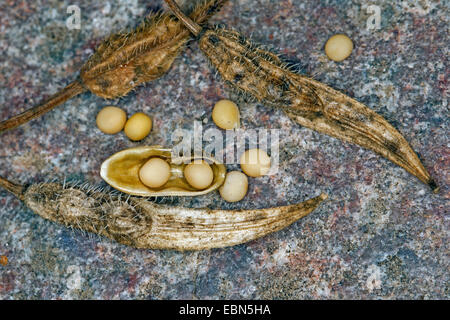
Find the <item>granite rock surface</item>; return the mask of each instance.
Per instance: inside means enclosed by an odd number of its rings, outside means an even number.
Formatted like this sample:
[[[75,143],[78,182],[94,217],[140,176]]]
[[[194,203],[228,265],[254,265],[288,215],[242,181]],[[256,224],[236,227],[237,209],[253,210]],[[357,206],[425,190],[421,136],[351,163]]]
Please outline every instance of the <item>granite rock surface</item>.
[[[449,299],[449,206],[450,164],[448,92],[449,60],[448,2],[443,0],[369,1],[380,8],[381,17],[379,29],[367,29],[369,2],[350,0],[232,0],[210,21],[233,27],[254,40],[274,48],[289,60],[299,63],[299,72],[309,75],[361,101],[383,116],[403,134],[442,189],[436,195],[409,173],[374,153],[299,126],[281,112],[257,103],[239,102],[243,129],[279,129],[279,172],[256,180],[251,177],[248,196],[240,203],[230,204],[222,200],[217,192],[196,198],[168,199],[171,205],[233,209],[279,206],[303,201],[325,191],[330,198],[310,215],[281,231],[249,243],[229,248],[195,252],[140,250],[118,244],[107,239],[68,229],[35,215],[13,196],[0,189],[0,255],[8,257],[7,265],[0,265],[0,299]],[[193,40],[165,76],[118,100],[107,101],[88,93],[79,96],[40,118],[17,129],[0,135],[0,176],[22,183],[35,183],[49,179],[86,181],[94,185],[105,185],[99,175],[100,164],[116,151],[139,145],[173,145],[172,134],[178,128],[193,130],[194,120],[204,121],[204,129],[212,128],[211,111],[216,100],[224,98],[240,101],[217,77]],[[69,30],[66,25],[70,0],[19,1],[1,0],[0,9],[0,119],[6,119],[38,103],[76,78],[80,68],[105,36],[125,28],[133,28],[147,14],[164,7],[162,1],[126,0],[93,1],[81,0],[76,2],[81,11],[81,29]],[[95,125],[96,114],[105,105],[118,105],[130,114],[142,111],[154,117],[154,130],[143,142],[130,142],[123,133],[112,136],[102,134]],[[354,40],[355,48],[351,56],[341,63],[330,62],[322,51],[326,40],[335,33],[344,33]]]

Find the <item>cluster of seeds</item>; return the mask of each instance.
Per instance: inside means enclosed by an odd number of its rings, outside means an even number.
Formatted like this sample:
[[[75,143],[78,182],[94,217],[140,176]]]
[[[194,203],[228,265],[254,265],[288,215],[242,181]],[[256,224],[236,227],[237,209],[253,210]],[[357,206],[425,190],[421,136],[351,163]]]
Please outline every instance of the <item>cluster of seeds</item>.
[[[139,178],[143,184],[151,188],[158,188],[162,187],[170,180],[171,174],[171,168],[168,162],[160,157],[152,157],[139,169]],[[184,167],[183,174],[185,179],[190,186],[198,190],[203,190],[211,186],[214,178],[214,174],[210,165],[205,160],[195,160]]]
[[[135,114],[128,119],[125,111],[117,107],[109,106],[102,109],[97,115],[96,122],[99,129],[106,134],[117,134],[123,130],[128,138],[133,141],[139,141],[144,139],[150,132],[152,128],[152,121],[150,117],[141,112]]]
[[[236,202],[242,200],[248,192],[248,180],[247,176],[254,177],[260,177],[265,175],[269,172],[271,164],[270,158],[264,150],[260,149],[249,149],[241,157],[240,162],[241,168],[244,173],[238,171],[234,171],[227,173],[224,183],[219,190],[220,194],[225,201],[232,202]]]
[[[212,186],[215,175],[211,166],[206,160],[193,159],[181,169],[176,166],[172,166],[170,158],[153,155],[144,160],[137,171],[133,170],[134,162],[127,162],[126,168],[118,166],[113,175],[121,176],[119,171],[124,170],[129,172],[133,171],[137,178],[143,185],[154,190],[165,190],[172,187],[174,179],[179,179],[182,171],[182,177],[189,187],[201,191],[213,190]],[[237,202],[244,198],[248,190],[248,177],[260,177],[265,175],[269,172],[271,164],[270,158],[264,150],[258,149],[252,149],[247,151],[240,157],[240,164],[243,172],[233,171],[226,174],[226,170],[223,164],[223,179],[218,186],[220,186],[219,192],[223,199],[229,202]],[[130,139],[139,140],[150,130],[144,114],[140,113],[136,114],[126,121],[126,115],[121,109],[114,107],[107,107],[100,112],[97,121],[99,128],[106,133],[118,133],[125,127],[125,132]],[[235,103],[229,100],[220,100],[214,107],[212,116],[215,123],[222,129],[230,130],[239,128],[239,108]],[[130,154],[136,156],[135,151],[130,150]]]
[[[247,176],[254,177],[260,177],[265,175],[269,172],[271,164],[270,158],[264,150],[260,149],[252,149],[247,151],[240,157],[240,162],[241,168],[244,173],[238,171],[234,171],[227,173],[224,184],[220,187],[219,192],[223,199],[229,202],[237,202],[243,199],[247,193],[248,189],[248,180]],[[232,101],[224,99],[217,102],[214,107],[212,113],[212,119],[217,126],[222,129],[229,130],[238,129],[240,125],[240,114],[238,106]]]

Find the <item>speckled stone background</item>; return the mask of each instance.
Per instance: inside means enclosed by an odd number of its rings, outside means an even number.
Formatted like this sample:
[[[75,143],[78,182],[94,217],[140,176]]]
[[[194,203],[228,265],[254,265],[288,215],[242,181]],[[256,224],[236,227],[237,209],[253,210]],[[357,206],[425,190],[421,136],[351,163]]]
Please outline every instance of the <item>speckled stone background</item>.
[[[296,203],[325,192],[331,197],[309,216],[279,232],[249,243],[226,249],[182,253],[170,251],[138,250],[98,237],[71,230],[42,219],[5,191],[0,190],[0,254],[9,258],[6,266],[0,265],[0,299],[350,299],[449,299],[449,138],[449,114],[447,97],[449,68],[449,2],[444,0],[372,1],[308,0],[231,0],[212,21],[234,27],[258,42],[274,47],[291,60],[301,62],[302,72],[341,90],[365,103],[383,116],[405,136],[442,189],[437,196],[404,170],[373,153],[304,128],[292,122],[281,112],[256,103],[240,103],[243,129],[266,128],[280,129],[280,169],[277,175],[251,180],[247,198],[238,204],[227,204],[215,193],[197,198],[172,199],[172,205],[218,208],[259,208]],[[49,178],[82,180],[100,186],[99,166],[108,156],[122,149],[139,145],[171,145],[171,133],[177,128],[193,129],[193,119],[209,118],[213,104],[220,98],[236,99],[214,75],[196,44],[192,42],[168,74],[120,100],[106,101],[89,93],[77,97],[39,119],[0,136],[0,175],[21,183],[39,182]],[[111,32],[134,26],[147,14],[162,7],[162,1],[126,0],[95,1],[41,0],[36,1],[0,0],[0,119],[6,119],[34,105],[75,79],[81,66],[101,40]],[[103,135],[95,126],[96,113],[107,104],[119,105],[129,113],[144,111],[154,117],[154,131],[141,143],[130,142],[122,133],[114,136]],[[330,62],[323,53],[323,46],[328,37],[342,31],[354,39],[355,49],[350,58],[341,63]],[[70,31],[66,28],[67,6],[77,4],[82,12],[81,30]],[[381,10],[381,29],[366,30],[368,4],[378,5]]]

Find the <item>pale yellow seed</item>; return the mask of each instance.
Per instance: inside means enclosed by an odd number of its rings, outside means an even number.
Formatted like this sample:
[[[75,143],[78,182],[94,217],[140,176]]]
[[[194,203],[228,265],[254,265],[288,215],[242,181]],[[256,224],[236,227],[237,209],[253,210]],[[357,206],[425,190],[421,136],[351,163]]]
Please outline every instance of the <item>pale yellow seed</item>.
[[[250,149],[243,154],[240,159],[241,168],[246,175],[253,177],[259,177],[265,175],[269,172],[271,164],[270,158],[264,150],[260,149]]]
[[[187,165],[184,170],[184,176],[189,184],[193,187],[197,189],[204,189],[211,185],[213,181],[213,171],[209,164],[204,161],[195,161]]]
[[[160,158],[155,157],[150,159],[143,165],[139,171],[139,177],[142,183],[147,186],[151,188],[158,188],[162,186],[167,183],[170,177],[170,166],[167,162]]]
[[[228,173],[227,174],[224,183],[219,189],[219,192],[223,199],[229,202],[237,202],[243,199],[247,193],[248,189],[248,179],[246,175],[241,172],[237,171],[233,171]]]
[[[123,129],[127,119],[126,113],[121,109],[117,107],[111,106],[107,106],[101,110],[98,114],[96,118],[96,122],[98,127],[103,133],[110,134],[115,134],[119,132]]]
[[[240,118],[239,110],[236,104],[229,100],[224,99],[216,103],[213,109],[212,114],[212,118],[215,124],[220,128],[227,130],[239,128]]]
[[[135,141],[139,141],[145,138],[150,132],[152,128],[152,121],[150,117],[143,113],[140,112],[135,114],[129,118],[125,125],[125,130],[124,128],[125,133],[129,139]]]
[[[338,34],[331,37],[327,42],[325,46],[325,52],[329,59],[339,62],[349,57],[353,49],[353,43],[351,39],[347,36],[343,34]]]

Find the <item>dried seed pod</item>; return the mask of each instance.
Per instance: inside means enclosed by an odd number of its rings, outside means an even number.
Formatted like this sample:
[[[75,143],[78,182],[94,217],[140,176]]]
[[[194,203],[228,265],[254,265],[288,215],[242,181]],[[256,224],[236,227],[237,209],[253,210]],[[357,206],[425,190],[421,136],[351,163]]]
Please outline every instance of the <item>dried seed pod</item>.
[[[97,49],[81,69],[80,78],[75,81],[43,103],[20,114],[0,123],[0,133],[18,126],[42,115],[68,100],[86,91],[90,91],[103,98],[112,99],[122,97],[138,86],[158,78],[167,72],[182,49],[190,38],[190,33],[176,18],[168,14],[157,13],[153,15],[143,22],[135,31],[115,34],[106,39]],[[227,0],[199,0],[195,5],[188,9],[193,20],[201,24],[208,20],[214,13],[218,11]]]
[[[403,136],[382,117],[361,103],[317,81],[295,73],[276,55],[251,42],[238,32],[216,27],[204,29],[189,18],[185,16],[173,0],[165,0],[174,13],[191,31],[195,35],[199,37],[199,46],[226,83],[243,95],[253,100],[258,101],[270,106],[283,109],[293,120],[306,127],[342,140],[357,144],[363,147],[376,152],[402,167],[428,185],[436,192],[439,188],[426,170],[417,156]]]
[[[80,76],[84,85],[93,93],[103,98],[112,99],[126,95],[135,87],[158,78],[167,72],[185,44],[190,38],[189,32],[174,16],[164,13],[159,13],[146,20],[135,30],[131,32],[115,34],[105,40],[82,68]],[[225,1],[209,0],[203,1],[192,10],[189,17],[201,24],[210,17]]]
[[[73,186],[67,184],[47,183],[32,185],[27,188],[10,182],[0,177],[0,186],[6,189],[15,195],[37,214],[44,218],[71,228],[78,229],[104,236],[123,244],[138,248],[156,249],[197,250],[226,247],[248,242],[284,228],[313,211],[328,197],[324,194],[317,197],[295,205],[263,209],[225,211],[227,210],[194,209],[159,205],[146,199],[134,197],[130,197],[125,200],[121,196],[108,193],[86,187],[82,188]]]
[[[102,163],[100,174],[105,181],[114,188],[130,195],[151,197],[152,196],[196,196],[206,194],[217,189],[223,184],[226,174],[226,167],[213,158],[192,156],[176,158],[176,164],[172,156],[171,149],[164,148],[160,146],[142,146],[129,149],[123,150],[113,155]],[[168,182],[158,188],[151,188],[142,183],[139,177],[139,171],[144,164],[152,157],[158,157],[168,162],[170,166],[170,170],[171,174]],[[211,163],[211,168],[213,171],[213,181],[209,187],[203,190],[199,190],[191,186],[187,181],[183,173],[187,164],[195,160],[201,158]]]

